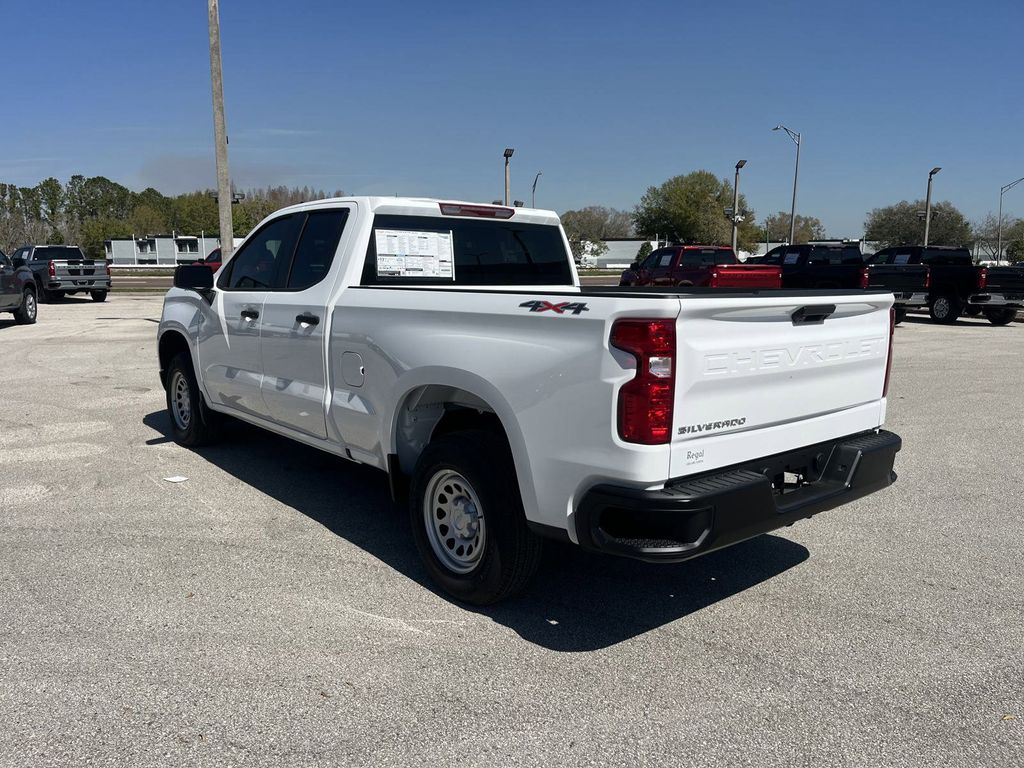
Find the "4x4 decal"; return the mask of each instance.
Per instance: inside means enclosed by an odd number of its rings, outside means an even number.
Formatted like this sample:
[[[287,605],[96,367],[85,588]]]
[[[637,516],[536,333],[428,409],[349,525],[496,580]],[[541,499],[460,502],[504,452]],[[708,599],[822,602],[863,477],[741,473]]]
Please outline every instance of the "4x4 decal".
[[[528,308],[532,312],[541,312],[552,311],[557,314],[562,314],[569,313],[576,315],[589,310],[586,303],[580,302],[561,302],[556,304],[543,300],[534,300],[521,303],[519,306],[523,308]]]

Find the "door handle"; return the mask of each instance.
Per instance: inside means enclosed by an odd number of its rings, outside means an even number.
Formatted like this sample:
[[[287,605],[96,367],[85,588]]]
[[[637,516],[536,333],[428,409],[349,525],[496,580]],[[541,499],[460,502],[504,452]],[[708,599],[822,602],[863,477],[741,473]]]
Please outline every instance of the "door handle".
[[[320,321],[320,317],[307,312],[297,315],[295,319],[298,323],[310,325],[318,325]]]
[[[241,317],[248,320],[256,320],[259,316],[259,312],[255,310],[248,309],[240,311],[240,315]]]

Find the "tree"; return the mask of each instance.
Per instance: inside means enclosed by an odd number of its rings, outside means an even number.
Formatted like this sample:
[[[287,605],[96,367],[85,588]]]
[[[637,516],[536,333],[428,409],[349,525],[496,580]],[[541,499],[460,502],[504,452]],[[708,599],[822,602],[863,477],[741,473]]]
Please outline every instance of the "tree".
[[[987,257],[996,258],[999,248],[1000,233],[998,217],[990,212],[982,219],[973,225],[974,240],[982,255]],[[1006,251],[1011,243],[1024,237],[1024,220],[1012,216],[1008,214],[1003,214],[1001,237],[1005,256]]]
[[[767,216],[763,228],[758,236],[758,240],[764,240],[766,234],[769,241],[789,240],[791,213],[781,211],[775,214]],[[794,235],[794,244],[804,243],[814,240],[821,240],[826,237],[824,227],[820,220],[816,217],[797,214]]]
[[[645,240],[638,250],[635,261],[639,262],[643,262],[653,251],[650,241]]]
[[[80,244],[87,257],[95,259],[105,259],[105,254],[104,242],[109,239],[129,237],[132,233],[130,227],[126,222],[117,219],[94,217],[82,223]]]
[[[611,208],[600,206],[589,206],[578,210],[570,210],[561,215],[561,220],[570,243],[574,258],[578,261],[585,253],[596,257],[607,251],[607,245],[602,241],[606,238],[631,236],[631,214]]]
[[[865,240],[880,242],[884,246],[923,244],[924,222],[917,212],[925,210],[925,201],[901,201],[901,202],[871,211],[865,223]],[[951,202],[943,201],[933,205],[928,244],[944,246],[969,246],[972,241],[971,225],[964,216]]]
[[[731,223],[723,210],[732,207],[733,185],[726,179],[719,179],[711,172],[702,170],[668,179],[660,187],[649,187],[632,214],[636,232],[646,237],[664,236],[677,242],[707,244],[731,244]],[[757,229],[754,223],[754,213],[748,209],[745,198],[740,194],[739,206],[744,219],[738,226],[738,248],[751,251],[757,240]]]

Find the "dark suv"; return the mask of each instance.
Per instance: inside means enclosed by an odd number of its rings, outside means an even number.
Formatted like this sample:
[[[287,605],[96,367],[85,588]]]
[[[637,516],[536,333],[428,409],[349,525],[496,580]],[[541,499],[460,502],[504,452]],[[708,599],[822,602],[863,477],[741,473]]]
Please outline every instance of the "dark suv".
[[[37,291],[31,270],[23,266],[15,268],[10,258],[0,251],[0,312],[13,312],[17,324],[31,324],[36,322],[37,312]]]

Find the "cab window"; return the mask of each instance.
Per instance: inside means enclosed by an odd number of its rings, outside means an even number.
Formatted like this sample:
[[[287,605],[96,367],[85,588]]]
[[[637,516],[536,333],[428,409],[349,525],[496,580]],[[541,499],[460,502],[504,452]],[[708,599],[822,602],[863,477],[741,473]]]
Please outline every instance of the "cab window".
[[[218,281],[218,287],[224,290],[270,290],[275,283],[278,271],[289,264],[295,245],[294,229],[297,217],[292,214],[275,219],[267,224],[245,243],[230,261]]]

